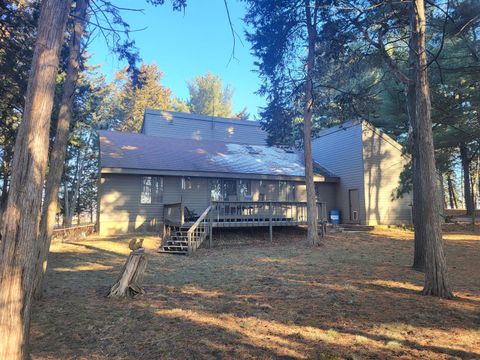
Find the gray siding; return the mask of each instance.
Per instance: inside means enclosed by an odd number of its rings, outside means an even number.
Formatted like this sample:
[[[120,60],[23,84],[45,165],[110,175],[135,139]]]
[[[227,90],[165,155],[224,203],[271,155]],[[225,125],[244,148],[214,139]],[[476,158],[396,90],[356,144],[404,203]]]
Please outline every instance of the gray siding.
[[[123,233],[156,231],[160,229],[161,222],[163,221],[163,205],[155,204],[140,204],[141,182],[141,176],[135,175],[124,175],[102,174],[100,188],[100,210],[99,214],[100,226],[100,234],[105,235]]]
[[[181,177],[165,176],[164,179],[164,195],[163,199],[165,204],[169,204],[178,203],[182,201]]]
[[[343,128],[335,127],[322,131],[317,138],[312,141],[312,153],[314,160],[340,177],[340,181],[336,190],[336,196],[335,207],[341,210],[343,221],[349,222],[349,189],[358,189],[360,196],[360,209],[359,218],[361,223],[365,223],[366,217],[364,206],[365,202],[364,195],[364,176],[362,152],[362,128],[361,123],[348,122],[343,125]]]
[[[233,143],[237,143],[259,145],[265,145],[266,135],[258,123],[252,121],[218,118],[204,116],[193,114],[189,114],[152,110],[145,110],[144,122],[142,131],[145,135],[187,139],[204,140],[218,140]]]
[[[327,216],[329,211],[337,208],[337,193],[338,183],[317,183],[316,186],[317,201],[326,202],[326,206]],[[306,201],[306,195],[304,200],[301,201]]]
[[[142,175],[106,174],[102,174],[100,188],[100,208],[99,215],[100,233],[104,235],[141,232],[159,231],[163,223],[163,205],[181,202],[185,206],[199,215],[210,205],[210,183],[213,179],[197,177],[186,177],[182,190],[182,176],[163,176],[163,204],[146,204],[140,204],[141,183]],[[278,201],[279,187],[279,181],[251,180],[252,199],[258,202],[260,198],[260,194],[264,194],[265,201]],[[318,183],[317,188],[320,200],[326,201],[330,210],[334,201],[336,183]],[[294,201],[306,201],[305,184],[301,182],[292,182],[295,184]]]
[[[195,211],[196,215],[201,215],[205,209],[209,206],[210,202],[210,186],[209,179],[205,178],[198,178],[190,177],[185,182],[185,188],[182,193],[182,203],[186,206],[191,210]],[[182,178],[178,178],[180,183]]]
[[[364,163],[365,185],[364,195],[365,199],[366,220],[369,225],[386,224],[407,224],[411,222],[411,208],[412,198],[411,194],[405,194],[402,198],[398,199],[394,196],[399,184],[400,175],[404,168],[404,164],[408,163],[408,158],[402,156],[402,147],[387,135],[381,133],[378,129],[374,129],[371,125],[363,124],[363,151]]]

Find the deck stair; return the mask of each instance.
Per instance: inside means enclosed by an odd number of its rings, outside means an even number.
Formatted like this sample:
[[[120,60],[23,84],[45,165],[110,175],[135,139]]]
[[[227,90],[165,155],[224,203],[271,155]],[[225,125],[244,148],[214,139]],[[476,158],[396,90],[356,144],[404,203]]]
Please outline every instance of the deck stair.
[[[210,205],[194,223],[183,223],[182,225],[174,226],[169,226],[168,231],[164,231],[164,235],[165,237],[159,252],[164,253],[183,255],[187,255],[192,253],[200,247],[211,229],[208,220],[208,215],[211,209]]]
[[[167,253],[183,255],[188,255],[188,237],[187,233],[189,229],[189,227],[182,226],[175,229],[166,237],[164,242],[160,250],[161,253]]]

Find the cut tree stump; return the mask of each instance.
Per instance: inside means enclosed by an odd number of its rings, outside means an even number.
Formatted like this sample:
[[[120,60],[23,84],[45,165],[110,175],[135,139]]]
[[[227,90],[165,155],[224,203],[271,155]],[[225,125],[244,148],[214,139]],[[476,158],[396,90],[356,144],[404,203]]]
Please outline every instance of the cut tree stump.
[[[115,298],[126,298],[124,297],[132,298],[139,294],[143,294],[144,292],[142,285],[143,276],[147,265],[147,257],[145,253],[145,249],[142,247],[131,252],[123,268],[117,281],[110,289],[106,297]]]

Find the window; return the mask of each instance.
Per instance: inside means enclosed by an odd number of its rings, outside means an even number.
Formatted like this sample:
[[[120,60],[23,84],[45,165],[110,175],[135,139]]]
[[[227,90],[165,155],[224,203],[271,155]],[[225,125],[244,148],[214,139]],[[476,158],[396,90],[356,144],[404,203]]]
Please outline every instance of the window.
[[[221,201],[223,200],[221,188],[221,180],[215,179],[213,180],[211,180],[211,200],[214,201]]]
[[[234,180],[223,180],[222,189],[223,194],[222,194],[225,201],[235,201],[237,193],[236,188],[236,181]]]
[[[294,201],[295,195],[295,186],[293,183],[285,181],[279,181],[279,201]]]
[[[235,180],[227,179],[217,179],[211,181],[211,201],[236,201],[237,197],[237,185]]]
[[[144,176],[142,178],[140,202],[142,204],[158,204],[163,202],[163,178],[155,176]]]
[[[266,185],[264,181],[262,180],[260,180],[259,187],[259,201],[266,201]]]
[[[190,177],[182,177],[182,190],[191,190],[193,188],[192,181]]]
[[[250,201],[252,200],[251,189],[251,181],[249,180],[239,180],[238,183],[238,190],[239,200],[244,201]]]

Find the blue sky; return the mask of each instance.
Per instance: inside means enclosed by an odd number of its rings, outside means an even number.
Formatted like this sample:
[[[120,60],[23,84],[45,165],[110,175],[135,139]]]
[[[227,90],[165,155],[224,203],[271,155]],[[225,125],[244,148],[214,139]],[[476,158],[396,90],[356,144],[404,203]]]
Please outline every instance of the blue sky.
[[[241,43],[237,38],[235,53],[236,59],[230,60],[233,42],[223,0],[189,0],[185,13],[173,12],[169,0],[164,6],[154,7],[142,1],[113,0],[116,5],[126,7],[137,7],[145,9],[144,14],[137,12],[124,12],[124,17],[133,29],[148,27],[144,31],[131,33],[131,37],[135,40],[144,63],[156,63],[164,73],[163,84],[171,89],[175,96],[187,99],[188,93],[186,81],[209,71],[220,76],[226,84],[231,85],[235,90],[233,101],[234,109],[237,113],[246,105],[252,117],[257,115],[259,106],[265,105],[265,100],[254,93],[259,89],[260,81],[254,67],[254,58],[250,53],[250,45],[244,38],[244,25],[241,19],[245,12],[244,3],[234,0],[228,2],[234,27],[241,39]],[[89,63],[99,65],[110,80],[115,71],[125,66],[125,62],[120,62],[108,50],[104,40],[101,36],[97,36],[90,45],[89,52],[93,55]]]

